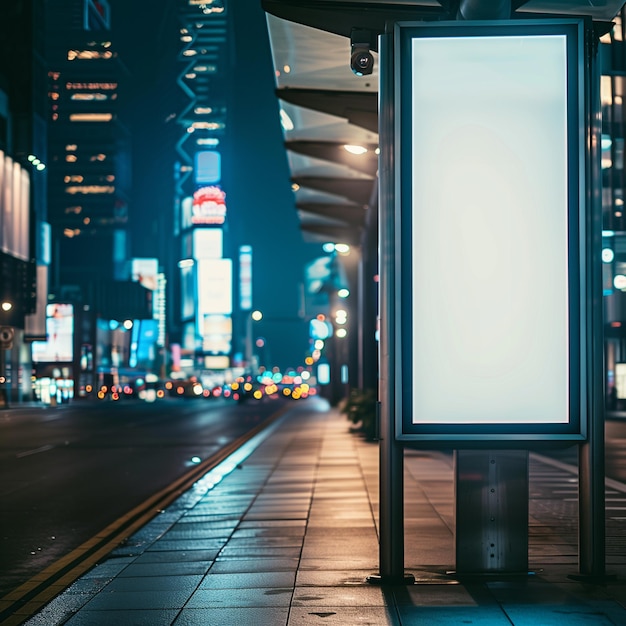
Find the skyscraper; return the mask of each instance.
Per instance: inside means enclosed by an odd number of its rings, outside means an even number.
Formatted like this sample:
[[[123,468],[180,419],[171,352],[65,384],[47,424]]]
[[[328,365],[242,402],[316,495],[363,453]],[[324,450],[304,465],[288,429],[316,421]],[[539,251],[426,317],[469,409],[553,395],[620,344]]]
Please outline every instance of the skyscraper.
[[[55,290],[62,289],[66,295],[83,290],[85,285],[95,280],[127,279],[129,246],[127,237],[128,205],[131,178],[130,163],[130,133],[120,116],[120,103],[128,73],[117,52],[111,26],[112,22],[111,7],[107,0],[61,0],[47,5],[46,25],[48,73],[49,127],[49,210],[54,251],[52,284]]]

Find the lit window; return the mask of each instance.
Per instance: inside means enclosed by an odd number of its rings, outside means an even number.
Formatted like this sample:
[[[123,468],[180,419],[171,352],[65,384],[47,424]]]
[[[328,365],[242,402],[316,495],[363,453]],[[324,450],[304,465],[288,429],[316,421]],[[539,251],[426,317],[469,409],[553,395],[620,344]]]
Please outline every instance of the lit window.
[[[74,214],[79,215],[82,211],[82,206],[71,206],[65,208],[65,213],[68,214]]]
[[[64,177],[64,181],[65,183],[76,182],[83,182],[83,176],[79,175],[72,175],[70,176],[66,176]]]
[[[64,231],[64,235],[69,238],[72,238],[79,235],[81,231],[79,230],[81,229],[73,229],[65,228]]]
[[[215,146],[219,145],[219,139],[215,138],[200,138],[196,141],[197,145],[208,146]]]
[[[83,223],[86,225],[88,225],[90,222],[91,221],[89,217],[85,217],[83,220]]]
[[[76,113],[72,114],[71,113],[69,118],[71,122],[108,122],[112,120],[113,116],[111,113]]]
[[[107,175],[106,178],[107,182],[113,182],[115,180],[115,176],[113,175]]]
[[[71,100],[80,101],[103,101],[108,99],[109,97],[108,95],[101,93],[78,93],[73,95],[72,93]]]
[[[101,162],[105,160],[106,159],[106,155],[101,153],[100,154],[94,155],[91,156],[90,159],[91,162],[99,161]]]
[[[74,186],[68,186],[65,190],[66,193],[74,195],[75,194],[111,194],[115,192],[115,186],[97,185],[76,185]]]
[[[66,162],[76,162],[77,160],[77,156],[73,154],[67,154],[65,158]]]
[[[218,130],[225,128],[225,124],[220,122],[195,122],[190,126],[194,129]]]
[[[118,82],[67,82],[65,86],[67,90],[116,90],[118,86]]]
[[[103,51],[91,50],[69,50],[67,54],[67,60],[72,61],[77,59],[82,60],[103,59],[108,59],[112,58],[113,54],[110,50]]]
[[[54,92],[49,92],[49,95],[50,99],[54,100],[58,100],[59,98],[59,94],[60,93],[52,91]]]
[[[197,53],[198,52],[192,49],[189,49],[182,52],[183,56],[188,56],[186,57],[195,56]]]
[[[68,144],[65,146],[65,150],[69,152],[70,151],[76,151],[77,149],[77,144]]]

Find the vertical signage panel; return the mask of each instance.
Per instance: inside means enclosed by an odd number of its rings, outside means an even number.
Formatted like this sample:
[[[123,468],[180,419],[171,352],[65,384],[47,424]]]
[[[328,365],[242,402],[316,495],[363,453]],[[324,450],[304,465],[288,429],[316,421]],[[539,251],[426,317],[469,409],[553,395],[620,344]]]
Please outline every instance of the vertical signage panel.
[[[404,440],[471,442],[585,438],[585,334],[582,296],[585,292],[584,215],[584,31],[582,19],[492,22],[400,23],[395,26],[396,102],[401,103],[396,142],[399,147],[396,236],[401,251],[399,287],[401,307],[396,345],[401,373],[396,437]]]

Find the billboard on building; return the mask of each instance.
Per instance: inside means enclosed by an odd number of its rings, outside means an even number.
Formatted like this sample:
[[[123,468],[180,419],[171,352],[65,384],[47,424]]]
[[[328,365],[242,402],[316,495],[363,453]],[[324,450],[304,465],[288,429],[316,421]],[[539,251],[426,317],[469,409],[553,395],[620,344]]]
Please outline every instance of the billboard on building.
[[[131,272],[132,280],[138,282],[143,286],[151,291],[155,291],[157,288],[157,279],[159,271],[158,264],[158,259],[154,258],[133,258],[131,264]]]
[[[32,363],[72,362],[74,353],[74,313],[72,304],[55,303],[46,305],[46,321],[47,341],[32,341]]]
[[[223,315],[209,314],[204,315],[202,341],[202,349],[205,355],[229,355],[232,347],[232,319],[230,315]]]
[[[240,309],[243,311],[248,311],[252,309],[252,247],[248,245],[242,245],[239,249],[239,279]]]
[[[221,156],[219,152],[212,150],[203,150],[195,153],[194,158],[194,176],[196,185],[212,185],[220,182],[221,178]]]
[[[205,228],[199,227],[193,229],[192,234],[193,249],[192,250],[192,257],[196,259],[222,258],[223,254],[223,229],[219,228]]]
[[[225,314],[230,315],[232,311],[232,259],[197,259],[197,280],[198,308],[197,313],[198,319],[202,320],[204,315],[211,314]]]
[[[226,195],[224,191],[216,185],[204,186],[195,191],[193,195],[191,223],[195,225],[220,225],[224,224],[226,216],[226,205],[225,201]]]

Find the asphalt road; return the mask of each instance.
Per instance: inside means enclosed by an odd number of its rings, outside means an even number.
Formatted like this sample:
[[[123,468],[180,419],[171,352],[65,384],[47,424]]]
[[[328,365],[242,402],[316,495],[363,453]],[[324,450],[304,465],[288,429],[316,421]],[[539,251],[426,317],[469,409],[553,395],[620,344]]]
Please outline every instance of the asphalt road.
[[[280,403],[269,400],[241,405],[225,400],[202,400],[165,399],[151,404],[138,401],[68,404],[53,408],[11,408],[0,411],[0,597],[26,581],[193,468],[193,458],[206,459],[254,427],[278,409]]]

